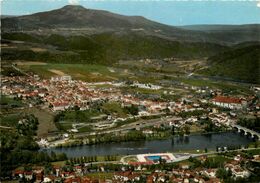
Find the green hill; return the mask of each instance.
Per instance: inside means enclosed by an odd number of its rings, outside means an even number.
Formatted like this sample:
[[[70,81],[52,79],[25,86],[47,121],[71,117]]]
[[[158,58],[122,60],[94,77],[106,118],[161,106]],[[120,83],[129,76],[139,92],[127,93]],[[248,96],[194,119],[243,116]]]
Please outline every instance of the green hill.
[[[209,68],[202,71],[201,72],[208,75],[213,76],[217,76],[229,78],[239,81],[243,81],[253,83],[260,83],[260,44],[257,44],[251,45],[248,43],[243,45],[245,45],[246,46],[238,45],[234,46],[234,48],[230,50],[216,55],[209,58],[208,60]]]
[[[167,39],[160,38],[156,36],[145,35],[136,33],[128,33],[124,34],[108,33],[99,34],[88,36],[70,36],[52,35],[48,36],[30,35],[22,33],[11,33],[7,34],[3,34],[2,39],[7,40],[24,41],[24,45],[30,45],[25,47],[26,46],[14,49],[2,48],[2,60],[28,60],[33,61],[33,60],[49,62],[72,63],[88,63],[111,64],[123,59],[159,58],[174,57],[186,59],[191,59],[211,56],[227,49],[228,47],[211,43],[199,42],[195,43],[171,41]],[[48,49],[44,52],[35,52],[31,50],[30,47],[47,47]],[[49,49],[50,46],[53,49]]]

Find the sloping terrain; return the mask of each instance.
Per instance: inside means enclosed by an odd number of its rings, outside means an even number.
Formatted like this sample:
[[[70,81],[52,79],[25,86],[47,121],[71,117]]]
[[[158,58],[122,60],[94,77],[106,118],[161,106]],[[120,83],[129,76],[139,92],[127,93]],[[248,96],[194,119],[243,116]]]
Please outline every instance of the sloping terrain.
[[[56,34],[65,35],[91,35],[99,33],[104,33],[113,32],[119,34],[137,33],[147,36],[154,36],[175,41],[186,42],[208,42],[220,44],[233,44],[240,43],[244,41],[251,41],[260,40],[259,33],[259,25],[243,26],[228,26],[230,27],[220,26],[206,29],[195,27],[179,27],[171,26],[152,21],[140,16],[129,16],[121,15],[101,10],[94,10],[85,8],[82,6],[76,6],[68,5],[59,9],[22,16],[10,17],[1,16],[2,28],[2,32],[21,32],[34,33],[42,35]]]
[[[214,39],[218,40],[222,40],[227,43],[232,43],[237,44],[243,42],[260,41],[260,25],[258,24],[248,24],[244,25],[194,25],[184,26],[178,27],[186,30],[195,31],[201,31],[210,34]]]
[[[53,35],[47,36],[31,35],[20,33],[4,34],[2,35],[3,41],[24,41],[19,45],[22,45],[10,48],[2,48],[2,60],[19,60],[36,61],[68,63],[88,63],[111,64],[123,59],[161,58],[173,57],[178,58],[189,59],[207,57],[228,49],[227,47],[211,43],[201,43],[179,42],[161,38],[154,36],[146,36],[135,33],[122,34],[108,33],[86,36],[69,36]],[[33,49],[32,51],[31,47],[47,47],[45,51],[38,52]]]
[[[260,44],[256,44],[256,43],[251,45],[248,43],[246,44],[238,45],[228,51],[221,53],[209,58],[208,60],[209,68],[201,72],[205,74],[212,76],[218,76],[222,77],[231,78],[238,81],[244,81],[252,83],[260,83]]]

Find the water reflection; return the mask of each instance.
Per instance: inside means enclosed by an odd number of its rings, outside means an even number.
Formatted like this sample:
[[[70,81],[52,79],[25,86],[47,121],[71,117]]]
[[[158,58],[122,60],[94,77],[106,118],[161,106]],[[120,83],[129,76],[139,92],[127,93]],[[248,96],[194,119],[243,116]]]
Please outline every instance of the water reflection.
[[[131,142],[111,143],[107,144],[103,144],[88,146],[87,145],[79,147],[61,148],[51,148],[46,151],[54,151],[58,153],[65,152],[69,158],[70,157],[84,156],[103,155],[128,154],[153,153],[165,152],[169,151],[190,150],[202,149],[206,148],[210,149],[214,149],[218,146],[227,146],[246,145],[253,141],[245,136],[241,136],[237,133],[229,132],[223,133],[205,134],[177,137],[161,140]]]

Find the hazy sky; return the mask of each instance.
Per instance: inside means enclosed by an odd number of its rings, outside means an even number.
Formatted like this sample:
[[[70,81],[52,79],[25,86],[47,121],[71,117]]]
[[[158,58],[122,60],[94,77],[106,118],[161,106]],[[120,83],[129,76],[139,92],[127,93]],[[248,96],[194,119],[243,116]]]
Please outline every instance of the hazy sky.
[[[2,15],[21,15],[30,14],[42,11],[46,11],[60,8],[68,4],[78,4],[87,8],[107,10],[113,12],[126,15],[140,15],[152,20],[171,25],[209,24],[239,24],[260,23],[260,1],[252,0],[1,0]]]

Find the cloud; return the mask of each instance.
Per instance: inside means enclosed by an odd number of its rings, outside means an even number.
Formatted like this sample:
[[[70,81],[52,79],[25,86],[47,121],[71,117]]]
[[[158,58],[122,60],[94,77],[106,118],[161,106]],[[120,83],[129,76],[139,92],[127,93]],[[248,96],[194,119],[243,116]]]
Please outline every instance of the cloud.
[[[257,2],[257,7],[259,7],[260,9],[260,0]]]
[[[71,5],[75,5],[79,4],[79,1],[77,0],[68,0],[68,3]]]

